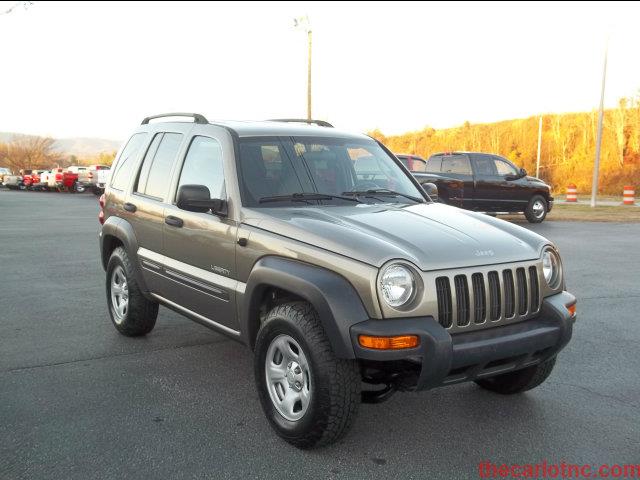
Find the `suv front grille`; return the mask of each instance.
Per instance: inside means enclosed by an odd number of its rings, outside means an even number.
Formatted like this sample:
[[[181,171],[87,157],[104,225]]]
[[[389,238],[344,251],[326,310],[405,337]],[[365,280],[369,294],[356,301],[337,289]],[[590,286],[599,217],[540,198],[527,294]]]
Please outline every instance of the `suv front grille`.
[[[492,326],[513,321],[522,320],[537,313],[540,308],[540,293],[537,266],[516,266],[512,268],[497,269],[489,271],[461,273],[455,272],[435,278],[438,314],[439,323],[452,332],[463,331],[466,327],[480,325]]]

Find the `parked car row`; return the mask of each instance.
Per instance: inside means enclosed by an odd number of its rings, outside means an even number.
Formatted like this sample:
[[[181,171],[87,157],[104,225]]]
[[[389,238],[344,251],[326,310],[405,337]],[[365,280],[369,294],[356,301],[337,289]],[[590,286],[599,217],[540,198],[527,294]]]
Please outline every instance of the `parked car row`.
[[[89,190],[98,195],[103,193],[110,174],[110,167],[105,165],[79,166],[75,165],[64,168],[58,167],[48,170],[21,169],[16,176],[8,168],[0,168],[0,184],[9,189],[22,190],[51,191],[55,190],[82,193]]]
[[[550,186],[539,179],[528,175],[525,169],[518,167],[503,157],[493,154],[474,152],[447,152],[432,154],[427,161],[417,155],[401,154],[396,155],[402,164],[408,169],[431,196],[437,195],[440,202],[461,208],[494,214],[501,213],[523,213],[530,223],[541,223],[553,206],[553,199]]]

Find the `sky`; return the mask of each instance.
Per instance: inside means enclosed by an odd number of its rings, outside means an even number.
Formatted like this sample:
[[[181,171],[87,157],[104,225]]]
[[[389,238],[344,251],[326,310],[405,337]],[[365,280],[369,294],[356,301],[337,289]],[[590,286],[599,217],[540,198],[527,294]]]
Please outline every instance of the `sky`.
[[[503,3],[331,3],[297,2],[230,3],[148,2],[141,3],[35,2],[26,10],[20,7],[0,17],[0,130],[60,137],[86,136],[124,140],[145,116],[161,112],[190,111],[202,113],[210,119],[259,119],[306,116],[307,33],[295,28],[293,18],[308,14],[313,32],[313,117],[330,121],[337,127],[362,132],[377,128],[386,134],[396,134],[428,127],[445,128],[469,122],[487,122],[550,113],[591,110],[598,107],[605,45],[609,36],[609,54],[605,106],[615,106],[621,96],[635,96],[640,89],[640,35],[636,32],[640,19],[640,4],[592,3],[515,4]],[[0,12],[16,2],[0,1]]]

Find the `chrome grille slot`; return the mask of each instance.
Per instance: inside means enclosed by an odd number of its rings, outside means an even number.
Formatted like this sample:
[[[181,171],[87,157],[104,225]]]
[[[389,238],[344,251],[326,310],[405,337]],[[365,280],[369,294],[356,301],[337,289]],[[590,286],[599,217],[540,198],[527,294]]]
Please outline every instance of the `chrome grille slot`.
[[[457,324],[459,326],[465,326],[469,324],[469,302],[469,297],[468,284],[466,275],[458,275],[454,277],[454,282],[456,294],[456,302]]]
[[[483,323],[486,319],[486,293],[485,289],[484,278],[481,273],[474,273],[472,276],[472,284],[474,303],[474,321],[477,325]]]
[[[531,260],[512,264],[492,265],[455,269],[446,271],[426,272],[424,279],[437,287],[426,290],[433,309],[437,309],[439,323],[451,333],[463,332],[501,326],[525,320],[539,314],[543,297],[540,283],[541,261]]]
[[[489,282],[490,302],[490,320],[495,321],[499,320],[501,315],[501,290],[499,276],[496,271],[491,271],[488,275]]]
[[[529,269],[529,276],[531,296],[530,299],[531,302],[530,307],[530,312],[534,313],[539,310],[540,302],[540,296],[537,270],[535,266],[531,266]]]
[[[436,279],[436,289],[438,308],[438,321],[443,327],[448,328],[452,326],[452,304],[450,284],[448,277],[440,277]]]
[[[524,268],[518,268],[516,271],[517,289],[517,293],[518,315],[526,315],[528,308],[528,288],[526,274]]]
[[[511,270],[503,270],[503,282],[505,310],[505,318],[512,318],[515,314],[515,298],[514,285],[513,274]]]

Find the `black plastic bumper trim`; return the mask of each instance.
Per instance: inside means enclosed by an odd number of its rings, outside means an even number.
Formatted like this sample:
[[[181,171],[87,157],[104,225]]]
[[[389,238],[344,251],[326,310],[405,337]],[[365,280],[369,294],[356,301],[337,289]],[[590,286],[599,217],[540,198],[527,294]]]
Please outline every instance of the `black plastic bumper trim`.
[[[416,389],[422,390],[497,373],[503,370],[518,368],[541,362],[557,354],[570,341],[574,320],[565,306],[575,303],[575,297],[566,291],[544,299],[540,313],[536,318],[513,324],[451,335],[432,316],[399,319],[369,320],[352,325],[350,332],[356,358],[376,361],[419,360],[421,367]],[[420,336],[420,344],[417,348],[391,351],[372,350],[361,347],[357,341],[360,334],[383,336],[412,334]],[[451,377],[452,373],[464,370],[469,367],[470,373]],[[503,359],[506,363],[501,369],[499,364]]]

